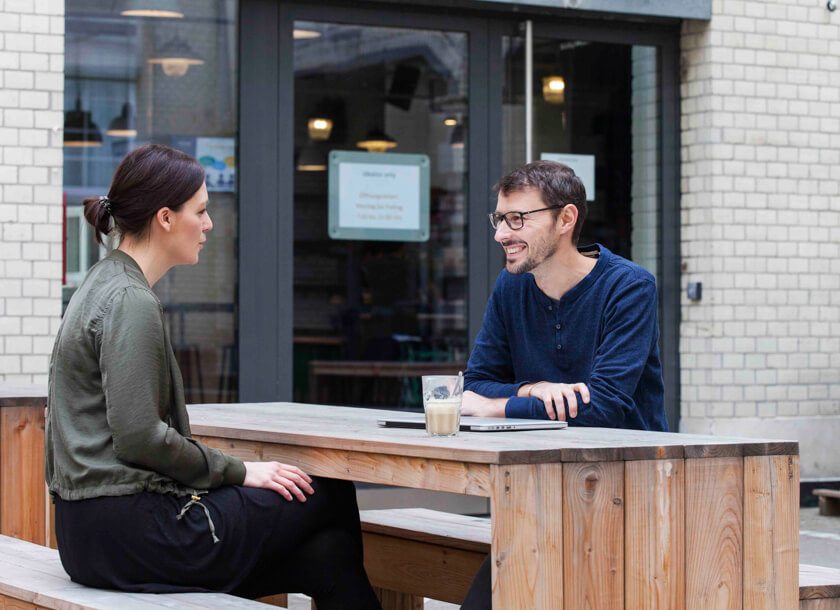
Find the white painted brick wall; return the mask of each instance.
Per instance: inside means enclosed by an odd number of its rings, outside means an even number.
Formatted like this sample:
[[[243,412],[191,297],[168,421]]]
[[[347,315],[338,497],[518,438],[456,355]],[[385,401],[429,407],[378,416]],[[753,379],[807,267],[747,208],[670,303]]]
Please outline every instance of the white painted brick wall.
[[[63,67],[64,3],[60,0],[0,0],[0,381],[28,383],[46,383],[48,360],[61,311],[62,233],[62,174],[63,152],[61,127],[63,122]]]
[[[682,260],[684,265],[681,336],[682,396],[682,430],[730,434],[748,434],[800,438],[804,476],[840,475],[840,460],[817,455],[823,451],[835,455],[840,428],[840,156],[840,12],[830,13],[822,0],[714,0],[711,22],[685,22],[682,32]],[[689,281],[703,282],[703,301],[688,302],[684,289]]]

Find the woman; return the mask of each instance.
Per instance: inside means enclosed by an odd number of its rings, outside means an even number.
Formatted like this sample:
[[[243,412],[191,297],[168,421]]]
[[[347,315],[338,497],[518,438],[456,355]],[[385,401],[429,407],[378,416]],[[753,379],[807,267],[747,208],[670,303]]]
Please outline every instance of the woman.
[[[51,357],[46,438],[46,479],[56,506],[56,532],[62,565],[74,581],[90,586],[141,592],[219,591],[250,597],[301,590],[314,597],[319,609],[380,608],[364,571],[358,510],[352,483],[310,477],[295,466],[271,462],[245,462],[191,440],[182,379],[170,345],[161,305],[151,288],[173,265],[196,264],[212,225],[202,167],[191,156],[161,145],[146,145],[127,155],[117,169],[108,196],[85,200],[85,217],[95,227],[97,242],[114,227],[120,235],[119,247],[92,268],[68,305]]]

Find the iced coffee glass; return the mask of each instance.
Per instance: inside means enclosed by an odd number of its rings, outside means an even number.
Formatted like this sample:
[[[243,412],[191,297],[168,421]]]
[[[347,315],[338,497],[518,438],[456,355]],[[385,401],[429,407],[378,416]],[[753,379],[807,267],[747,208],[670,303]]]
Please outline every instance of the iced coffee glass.
[[[453,436],[458,434],[460,423],[460,409],[463,392],[463,377],[455,375],[422,376],[422,386],[426,428],[427,433],[431,436]]]

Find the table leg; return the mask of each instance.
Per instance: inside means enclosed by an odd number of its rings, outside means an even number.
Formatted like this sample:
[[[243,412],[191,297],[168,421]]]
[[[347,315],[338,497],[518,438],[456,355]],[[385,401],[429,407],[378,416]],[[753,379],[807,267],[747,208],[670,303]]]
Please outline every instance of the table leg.
[[[539,464],[535,465],[507,465],[491,466],[490,476],[492,523],[492,596],[494,609],[554,609],[563,607],[563,528],[562,511],[563,479],[562,464]]]
[[[779,610],[798,607],[799,599],[798,578],[799,566],[799,458],[797,455],[751,456],[744,459],[744,610]]]

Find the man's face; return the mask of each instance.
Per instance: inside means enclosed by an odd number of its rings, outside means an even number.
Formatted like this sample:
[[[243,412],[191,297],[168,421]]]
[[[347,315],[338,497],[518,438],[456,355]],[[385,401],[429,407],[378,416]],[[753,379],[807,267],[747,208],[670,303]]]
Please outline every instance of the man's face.
[[[513,230],[504,221],[500,222],[495,232],[494,239],[503,247],[506,258],[506,268],[508,272],[515,274],[531,272],[557,252],[559,237],[555,230],[556,226],[555,211],[546,210],[524,216],[524,224],[521,229]],[[511,193],[506,196],[499,193],[496,209],[496,214],[504,214],[510,212],[527,212],[547,207],[537,191],[533,188],[524,191]]]

